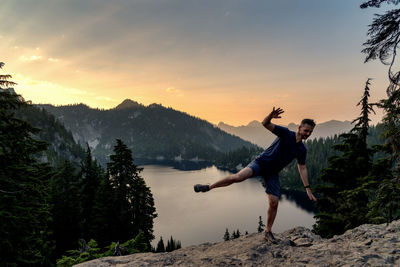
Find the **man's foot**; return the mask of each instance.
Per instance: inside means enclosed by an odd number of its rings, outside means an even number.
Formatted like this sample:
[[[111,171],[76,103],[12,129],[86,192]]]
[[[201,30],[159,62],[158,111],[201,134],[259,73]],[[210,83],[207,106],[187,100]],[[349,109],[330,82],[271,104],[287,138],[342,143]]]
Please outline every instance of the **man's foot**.
[[[197,192],[206,192],[210,190],[210,186],[209,185],[205,185],[197,184],[195,185],[194,186],[194,191]]]
[[[274,236],[270,230],[269,232],[265,232],[265,234],[264,239],[269,242],[274,243],[276,243],[276,240]]]

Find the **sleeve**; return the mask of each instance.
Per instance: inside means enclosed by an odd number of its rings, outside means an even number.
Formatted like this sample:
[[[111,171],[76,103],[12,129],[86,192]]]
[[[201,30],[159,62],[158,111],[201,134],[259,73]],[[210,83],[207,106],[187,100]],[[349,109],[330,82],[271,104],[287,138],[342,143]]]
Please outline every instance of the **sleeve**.
[[[275,125],[273,132],[273,133],[279,137],[282,137],[283,138],[290,135],[290,130],[288,128],[277,125]]]
[[[305,151],[302,153],[297,157],[297,161],[299,165],[305,165],[306,163],[306,156],[307,152]]]

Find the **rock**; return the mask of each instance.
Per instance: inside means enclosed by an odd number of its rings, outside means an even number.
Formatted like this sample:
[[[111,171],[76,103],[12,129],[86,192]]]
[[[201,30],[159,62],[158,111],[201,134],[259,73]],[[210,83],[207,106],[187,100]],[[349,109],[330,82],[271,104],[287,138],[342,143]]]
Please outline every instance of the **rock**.
[[[331,239],[323,239],[304,227],[299,227],[274,235],[277,239],[276,244],[268,243],[264,240],[263,233],[255,233],[232,240],[213,244],[209,243],[187,247],[167,253],[141,253],[125,256],[102,258],[76,265],[80,267],[139,266],[268,266],[378,266],[400,266],[400,220],[387,225],[363,225],[348,231],[342,235],[336,236]]]

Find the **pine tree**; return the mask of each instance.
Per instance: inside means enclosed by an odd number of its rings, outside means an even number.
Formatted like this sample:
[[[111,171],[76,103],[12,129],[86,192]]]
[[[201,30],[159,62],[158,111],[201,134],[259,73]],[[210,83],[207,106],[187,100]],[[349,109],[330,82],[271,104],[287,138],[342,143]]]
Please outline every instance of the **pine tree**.
[[[377,182],[370,184],[376,188],[375,197],[369,206],[370,210],[367,217],[371,218],[372,222],[379,223],[387,222],[388,223],[396,219],[400,218],[400,119],[398,114],[400,114],[400,90],[397,90],[390,93],[388,99],[380,101],[380,105],[386,112],[383,119],[384,132],[382,134],[386,141],[384,145],[380,146],[380,150],[386,152],[388,156],[372,166],[375,173],[374,177]]]
[[[5,89],[15,84],[9,80],[11,75],[0,75],[0,237],[0,249],[1,253],[0,266],[27,265],[48,265],[53,246],[49,239],[51,218],[49,199],[49,182],[52,174],[50,165],[39,163],[33,155],[46,149],[47,144],[32,137],[38,130],[25,121],[16,118],[14,114],[17,109],[27,104],[21,97]],[[0,68],[4,67],[4,63],[0,62]]]
[[[390,174],[385,169],[382,173],[375,175],[381,179],[378,185],[375,198],[370,205],[371,209],[369,216],[374,221],[379,222],[385,221],[389,222],[394,219],[400,217],[400,201],[398,196],[400,195],[400,90],[400,72],[394,69],[399,67],[396,63],[397,54],[400,43],[400,29],[399,25],[400,15],[400,9],[396,9],[386,10],[384,15],[376,14],[372,22],[369,26],[368,34],[369,38],[364,44],[365,48],[361,51],[367,55],[365,62],[372,60],[378,59],[384,64],[388,66],[388,72],[389,85],[386,90],[387,98],[380,101],[380,107],[384,109],[385,115],[383,121],[384,131],[383,135],[386,142],[382,149],[389,154],[386,161],[376,165],[376,169],[381,169],[382,165],[389,166]],[[379,7],[383,3],[391,3],[397,5],[400,1],[390,0],[371,0],[363,3],[360,8]]]
[[[57,259],[67,250],[75,249],[78,240],[83,236],[83,232],[81,216],[82,210],[81,205],[79,177],[76,169],[69,161],[65,161],[51,181],[51,195],[53,223],[52,221],[53,237],[56,243],[55,256]]]
[[[318,234],[324,237],[330,237],[336,234],[340,234],[347,230],[367,222],[366,214],[368,213],[369,192],[361,187],[366,183],[365,179],[368,175],[372,167],[371,159],[373,151],[367,147],[367,143],[366,138],[368,134],[369,124],[369,114],[373,111],[371,105],[368,103],[370,79],[368,79],[365,86],[363,96],[357,105],[361,107],[361,115],[352,122],[356,124],[349,133],[339,135],[343,139],[343,143],[335,145],[334,148],[343,153],[330,158],[328,168],[324,169],[320,178],[323,183],[317,186],[316,191],[320,196],[317,205],[319,210],[315,217],[318,220],[314,226],[314,231]],[[357,187],[361,190],[354,191]]]
[[[156,216],[153,197],[150,190],[146,185],[143,179],[139,174],[143,168],[138,168],[133,162],[132,151],[118,138],[117,143],[114,149],[114,154],[110,156],[111,162],[107,164],[107,168],[110,182],[114,192],[114,208],[115,214],[113,227],[115,230],[115,238],[120,241],[129,239],[129,237],[136,236],[141,230],[144,235],[150,249],[150,241],[154,239],[153,232],[153,220]]]
[[[240,231],[239,230],[238,228],[236,232],[234,231],[232,234],[232,239],[235,239],[240,237],[241,235]]]
[[[164,243],[161,235],[159,242],[158,241],[156,251],[158,253],[167,251],[165,249]]]
[[[400,182],[400,115],[400,84],[399,87],[391,92],[389,92],[388,99],[381,100],[380,105],[378,105],[384,109],[385,113],[383,120],[384,129],[383,136],[386,141],[386,143],[383,149],[390,153],[390,160],[392,161],[393,167],[394,177],[396,181]]]
[[[265,224],[263,223],[262,218],[263,217],[259,216],[258,228],[257,229],[258,233],[259,233],[263,232],[265,228]]]
[[[92,158],[91,151],[90,147],[87,144],[87,149],[84,162],[81,163],[81,191],[82,213],[81,217],[83,224],[83,238],[86,240],[90,240],[93,236],[95,234],[92,229],[93,224],[92,219],[94,216],[93,209],[95,205],[96,193],[98,190],[102,179],[103,171],[99,164]]]
[[[180,240],[177,240],[176,245],[176,249],[180,249],[182,247],[181,242]]]
[[[359,154],[359,164],[364,163],[365,171],[360,174],[356,181],[357,183],[356,187],[352,189],[342,191],[340,194],[343,198],[345,202],[343,204],[337,211],[342,214],[347,223],[344,229],[350,229],[367,222],[366,214],[368,213],[368,204],[370,200],[371,194],[368,188],[372,183],[374,179],[370,174],[372,167],[372,156],[375,151],[367,147],[367,139],[369,131],[370,113],[375,113],[372,107],[373,105],[369,103],[370,91],[370,79],[368,79],[366,83],[363,96],[357,105],[357,106],[361,106],[361,112],[359,117],[354,120],[355,126],[351,131],[358,137],[357,153]]]
[[[181,242],[178,240],[174,240],[172,236],[171,236],[170,240],[167,241],[167,245],[165,251],[168,252],[174,251],[174,250],[182,248],[181,247]]]
[[[170,240],[167,241],[166,252],[170,252],[174,250],[175,250],[175,241],[172,236],[171,236]]]
[[[370,90],[370,78],[368,78],[366,82],[363,95],[359,102],[358,101],[357,106],[361,106],[361,111],[360,116],[355,119],[352,123],[355,123],[355,125],[351,132],[355,132],[361,140],[361,145],[363,145],[362,149],[366,150],[363,152],[367,153],[369,152],[367,148],[367,139],[369,128],[369,122],[371,121],[369,117],[371,113],[376,113],[373,109],[373,104],[369,104]]]
[[[115,198],[115,194],[111,185],[108,174],[104,174],[106,175],[102,175],[100,184],[96,192],[93,209],[92,215],[90,221],[91,221],[90,232],[93,238],[93,239],[97,240],[100,247],[106,246],[114,241],[118,241],[116,237],[118,229],[115,226],[115,221],[116,213],[114,204]]]
[[[223,237],[224,241],[226,241],[230,240],[230,234],[228,229],[227,227]]]

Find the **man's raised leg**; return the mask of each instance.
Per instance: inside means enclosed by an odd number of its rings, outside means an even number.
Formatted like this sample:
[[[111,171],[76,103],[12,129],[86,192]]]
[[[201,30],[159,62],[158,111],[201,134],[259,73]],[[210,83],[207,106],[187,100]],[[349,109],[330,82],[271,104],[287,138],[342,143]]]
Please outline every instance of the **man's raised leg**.
[[[242,170],[235,174],[229,175],[226,177],[218,181],[211,185],[202,185],[198,184],[194,186],[195,193],[196,192],[206,192],[210,190],[215,188],[228,186],[232,184],[232,183],[236,183],[241,182],[251,177],[252,177],[253,173],[252,169],[248,167],[246,167],[242,169]]]

